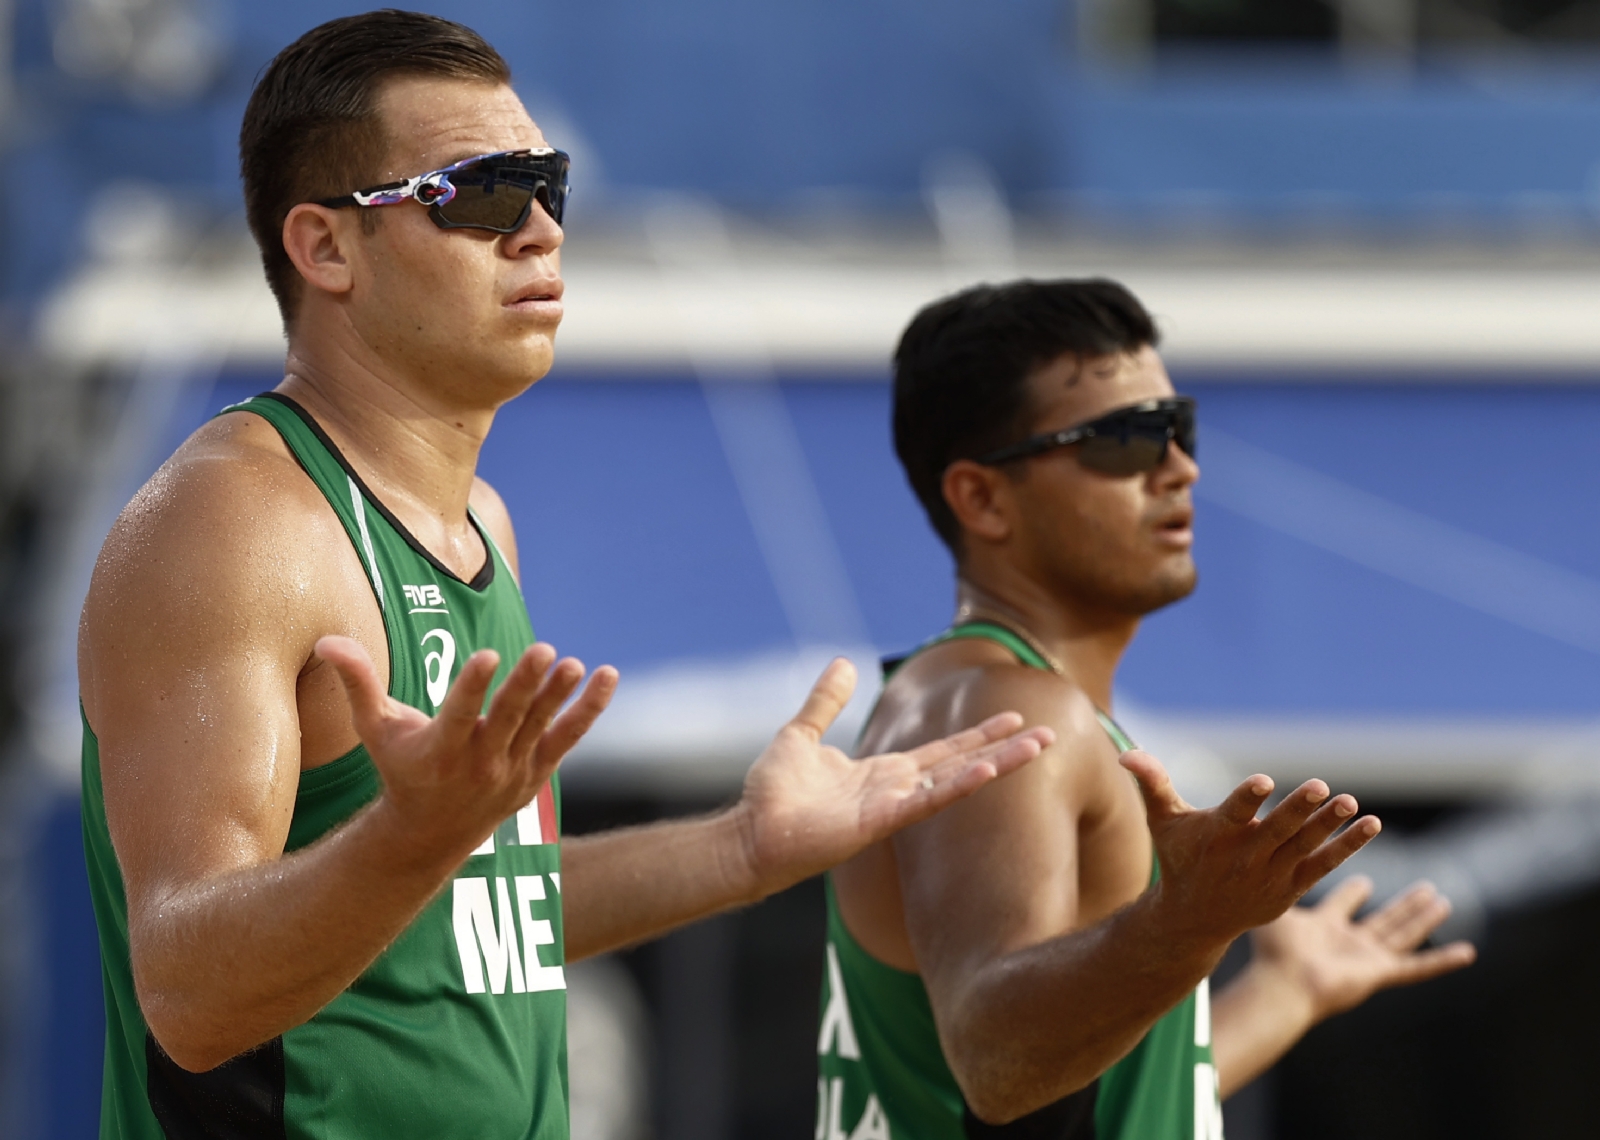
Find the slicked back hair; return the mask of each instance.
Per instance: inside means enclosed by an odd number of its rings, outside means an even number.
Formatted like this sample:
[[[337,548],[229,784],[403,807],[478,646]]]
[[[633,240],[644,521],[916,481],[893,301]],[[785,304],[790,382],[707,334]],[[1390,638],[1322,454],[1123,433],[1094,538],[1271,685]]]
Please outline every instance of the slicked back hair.
[[[893,430],[895,449],[910,483],[937,534],[959,562],[962,556],[961,527],[942,492],[944,470],[957,459],[973,459],[1026,437],[1034,417],[1027,380],[1040,369],[1068,353],[1086,359],[1137,350],[1158,344],[1159,334],[1149,313],[1125,287],[1105,279],[1036,281],[1027,279],[996,286],[983,284],[931,303],[918,313],[903,334],[894,357]]]
[[[287,328],[292,322],[302,283],[284,248],[281,231],[288,212],[297,204],[345,194],[378,183],[389,144],[376,104],[383,83],[402,76],[444,77],[484,83],[509,83],[511,71],[502,56],[475,32],[457,23],[426,14],[387,9],[324,22],[281,51],[264,69],[248,102],[239,137],[241,173],[248,224],[261,252],[264,269]]]

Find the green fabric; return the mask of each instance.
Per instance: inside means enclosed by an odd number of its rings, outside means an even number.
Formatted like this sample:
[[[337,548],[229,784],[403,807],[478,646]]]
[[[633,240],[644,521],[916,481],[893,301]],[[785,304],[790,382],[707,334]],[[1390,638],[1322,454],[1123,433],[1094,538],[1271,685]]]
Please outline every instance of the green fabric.
[[[964,1140],[964,1100],[941,1049],[931,1004],[920,976],[890,967],[864,951],[844,924],[830,879],[827,885],[828,937],[822,993],[816,1140]],[[1222,1140],[1221,1112],[1211,1045],[1209,987],[1203,980],[1197,989],[1157,1022],[1133,1050],[1099,1078],[1094,1123],[1097,1140]],[[981,638],[1002,644],[1027,666],[1048,670],[1049,664],[1015,632],[988,621],[956,625],[915,652],[954,639]],[[1121,752],[1135,745],[1108,714],[1098,710],[1102,726]],[[1152,883],[1160,868],[1152,866]]]
[[[568,1129],[557,787],[554,782],[470,857],[456,878],[352,986],[306,1023],[283,1034],[285,1135],[292,1140],[468,1136],[496,1140],[566,1140]],[[503,557],[480,527],[492,564],[471,584],[462,582],[413,546],[311,427],[286,403],[259,396],[224,411],[249,411],[274,425],[341,519],[382,608],[389,648],[392,697],[432,714],[462,662],[479,648],[494,648],[502,655],[496,688],[534,637],[524,602]],[[96,737],[84,721],[84,838],[102,950],[108,1025],[101,1140],[163,1140],[146,1095],[145,1025],[135,1000],[129,963],[125,894],[106,826]],[[286,849],[303,848],[348,819],[380,792],[381,779],[362,745],[339,759],[301,774]]]

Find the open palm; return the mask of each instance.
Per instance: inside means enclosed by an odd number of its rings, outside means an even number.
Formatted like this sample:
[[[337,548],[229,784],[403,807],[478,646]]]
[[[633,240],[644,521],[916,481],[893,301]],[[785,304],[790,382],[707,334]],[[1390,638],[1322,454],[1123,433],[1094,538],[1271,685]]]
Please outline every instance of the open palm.
[[[1429,884],[1420,882],[1359,920],[1354,917],[1372,894],[1372,882],[1358,875],[1342,882],[1317,906],[1292,908],[1277,920],[1254,931],[1253,943],[1258,962],[1290,974],[1311,998],[1315,1021],[1352,1008],[1379,990],[1426,980],[1471,964],[1476,950],[1466,941],[1428,949],[1419,949],[1450,913],[1450,903]]]
[[[872,843],[933,814],[991,780],[1028,762],[1053,740],[1053,734],[1046,727],[1022,731],[1022,718],[1014,713],[1002,713],[973,728],[910,751],[853,759],[821,738],[850,699],[856,674],[849,662],[838,658],[823,673],[798,715],[781,729],[748,772],[741,806],[752,865],[762,874],[797,881],[840,863]]]

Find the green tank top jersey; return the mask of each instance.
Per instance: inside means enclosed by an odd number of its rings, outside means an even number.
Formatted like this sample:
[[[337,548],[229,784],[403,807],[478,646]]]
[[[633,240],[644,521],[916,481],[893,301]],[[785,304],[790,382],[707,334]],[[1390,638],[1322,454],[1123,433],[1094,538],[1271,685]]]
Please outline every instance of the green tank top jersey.
[[[932,1008],[920,976],[885,965],[862,949],[844,923],[830,881],[827,892],[828,926],[819,1038],[818,1113],[814,1140],[1189,1140],[1222,1140],[1221,1111],[1211,1045],[1209,988],[1206,981],[1154,1025],[1135,1048],[1086,1089],[1005,1126],[986,1125],[972,1114],[942,1053]],[[983,621],[953,627],[917,651],[954,639],[979,638],[998,642],[1031,668],[1050,667],[1028,643],[1008,628]],[[1135,746],[1114,720],[1101,711],[1101,724],[1121,752]],[[902,662],[886,662],[886,677]]]
[[[83,820],[89,876],[101,947],[107,1018],[101,1140],[255,1140],[438,1140],[566,1140],[568,1133],[565,991],[558,835],[558,789],[554,781],[472,853],[453,881],[351,986],[302,1026],[207,1073],[189,1074],[167,1058],[150,1035],[136,1000],[129,958],[126,898],[107,828],[95,733],[84,719]],[[502,657],[497,687],[533,638],[524,601],[503,557],[476,518],[472,518],[489,553],[474,581],[464,583],[430,555],[371,493],[319,426],[290,399],[269,393],[224,410],[250,412],[271,422],[338,515],[366,571],[384,619],[390,663],[389,695],[431,715],[463,661],[479,648],[494,648]],[[301,774],[285,850],[304,848],[345,821],[379,794],[381,777],[360,745],[337,760]]]

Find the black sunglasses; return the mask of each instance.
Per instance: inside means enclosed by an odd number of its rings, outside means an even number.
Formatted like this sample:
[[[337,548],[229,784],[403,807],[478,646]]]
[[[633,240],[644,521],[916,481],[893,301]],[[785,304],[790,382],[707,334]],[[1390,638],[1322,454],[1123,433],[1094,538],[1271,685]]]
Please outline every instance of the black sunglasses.
[[[512,234],[525,224],[537,199],[557,225],[561,224],[569,191],[568,176],[570,160],[566,153],[550,148],[484,154],[411,178],[316,202],[329,208],[389,206],[413,200],[429,208],[432,221],[442,229],[473,228]]]
[[[978,458],[976,462],[985,465],[998,465],[1035,456],[1057,448],[1078,444],[1077,460],[1088,469],[1111,476],[1131,476],[1153,470],[1165,460],[1169,443],[1175,442],[1191,459],[1195,456],[1196,438],[1195,400],[1187,396],[1140,402],[1064,430],[1036,435]]]

